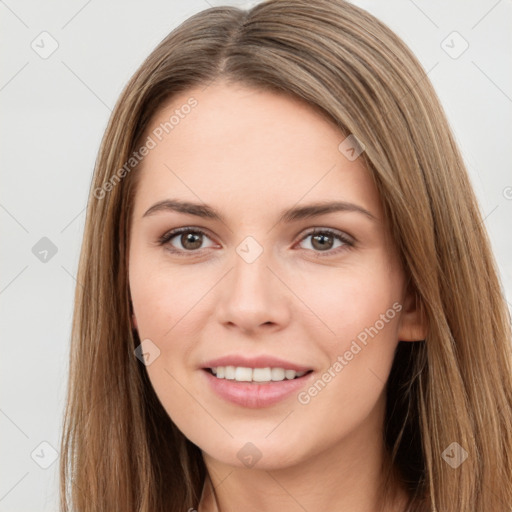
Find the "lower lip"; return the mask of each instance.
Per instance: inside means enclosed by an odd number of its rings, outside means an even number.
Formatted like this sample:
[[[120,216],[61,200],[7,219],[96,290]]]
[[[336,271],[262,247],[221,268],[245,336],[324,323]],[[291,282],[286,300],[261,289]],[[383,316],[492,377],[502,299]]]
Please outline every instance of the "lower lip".
[[[207,370],[202,369],[209,384],[215,393],[225,400],[247,408],[261,408],[270,406],[279,402],[296,393],[305,386],[307,381],[311,378],[312,372],[298,378],[280,381],[273,381],[264,383],[240,382],[234,380],[220,379],[216,377]]]

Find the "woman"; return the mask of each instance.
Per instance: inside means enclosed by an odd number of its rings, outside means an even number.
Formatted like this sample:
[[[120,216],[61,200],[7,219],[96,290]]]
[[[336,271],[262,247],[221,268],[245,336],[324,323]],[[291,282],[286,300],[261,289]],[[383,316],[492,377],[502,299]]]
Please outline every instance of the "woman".
[[[397,36],[367,12],[342,1],[270,0],[247,11],[226,7],[208,9],[190,18],[163,40],[132,78],[118,101],[103,140],[91,189],[76,294],[68,400],[62,445],[61,509],[79,511],[289,510],[414,511],[509,511],[512,505],[512,397],[510,320],[480,212],[463,163],[438,100],[420,64]]]

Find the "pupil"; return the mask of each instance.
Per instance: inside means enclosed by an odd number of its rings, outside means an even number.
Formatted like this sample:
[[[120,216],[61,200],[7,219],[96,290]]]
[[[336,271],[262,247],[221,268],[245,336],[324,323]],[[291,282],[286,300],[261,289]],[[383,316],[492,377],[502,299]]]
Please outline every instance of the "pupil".
[[[326,245],[325,240],[327,239],[331,239],[330,235],[325,236],[327,235],[319,234],[321,235],[314,235],[313,238],[313,246],[316,248],[322,249],[329,248],[332,246],[332,239],[330,245],[328,242]],[[318,247],[316,244],[319,243]],[[322,240],[322,242],[318,241]]]
[[[200,247],[201,245],[201,238],[199,234],[189,233],[182,235],[181,240],[183,247],[191,249],[196,249]]]

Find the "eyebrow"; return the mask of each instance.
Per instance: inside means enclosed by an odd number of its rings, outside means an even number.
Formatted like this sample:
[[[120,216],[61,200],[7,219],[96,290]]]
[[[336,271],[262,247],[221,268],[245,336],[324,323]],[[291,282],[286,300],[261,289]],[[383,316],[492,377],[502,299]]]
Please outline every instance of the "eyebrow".
[[[373,214],[363,207],[353,203],[342,201],[334,201],[332,202],[320,202],[298,207],[293,207],[282,212],[280,217],[278,223],[291,222],[314,217],[335,212],[356,212],[364,215],[375,222],[377,219]],[[223,216],[214,208],[206,204],[201,204],[173,199],[166,199],[156,203],[147,210],[142,216],[145,217],[164,211],[173,211],[203,218],[213,219],[225,223]]]

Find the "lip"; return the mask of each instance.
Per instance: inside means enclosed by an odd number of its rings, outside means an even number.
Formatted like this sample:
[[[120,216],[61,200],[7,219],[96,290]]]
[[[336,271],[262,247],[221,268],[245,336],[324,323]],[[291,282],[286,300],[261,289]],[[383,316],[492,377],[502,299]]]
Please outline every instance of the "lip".
[[[225,400],[240,406],[254,409],[268,407],[284,400],[293,394],[296,394],[300,389],[305,387],[314,374],[314,372],[308,373],[301,377],[289,380],[277,381],[272,381],[264,383],[244,382],[217,378],[206,369],[202,369],[201,372],[205,377],[210,388],[219,396]]]
[[[217,367],[220,366],[229,366],[255,368],[264,368],[268,367],[290,369],[299,372],[312,370],[311,367],[301,365],[268,355],[262,355],[251,357],[233,354],[231,354],[205,362],[201,367],[204,369]]]

